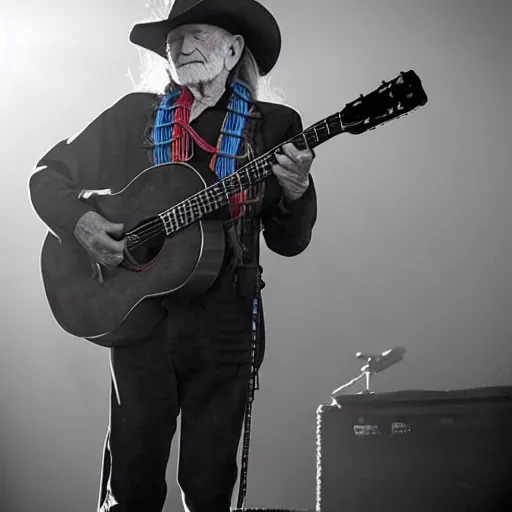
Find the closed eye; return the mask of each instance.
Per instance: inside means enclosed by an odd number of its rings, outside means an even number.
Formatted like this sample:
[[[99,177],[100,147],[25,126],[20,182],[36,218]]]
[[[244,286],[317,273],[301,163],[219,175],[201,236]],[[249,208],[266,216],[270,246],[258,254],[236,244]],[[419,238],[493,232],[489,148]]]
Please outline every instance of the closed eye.
[[[168,40],[168,44],[170,45],[174,45],[180,42],[181,39],[182,41],[182,38],[178,37],[169,37]]]

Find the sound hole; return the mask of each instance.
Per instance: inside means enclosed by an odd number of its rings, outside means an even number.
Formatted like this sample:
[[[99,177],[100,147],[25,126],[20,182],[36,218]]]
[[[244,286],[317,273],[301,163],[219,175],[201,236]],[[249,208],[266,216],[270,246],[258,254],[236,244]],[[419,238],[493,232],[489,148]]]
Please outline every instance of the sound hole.
[[[143,221],[130,231],[141,238],[139,240],[135,239],[132,243],[129,239],[127,246],[127,249],[130,256],[135,264],[142,267],[151,263],[159,255],[167,236],[164,228],[159,219],[149,221],[147,220]],[[147,226],[154,222],[158,222],[160,225],[160,229],[153,228],[153,234]]]

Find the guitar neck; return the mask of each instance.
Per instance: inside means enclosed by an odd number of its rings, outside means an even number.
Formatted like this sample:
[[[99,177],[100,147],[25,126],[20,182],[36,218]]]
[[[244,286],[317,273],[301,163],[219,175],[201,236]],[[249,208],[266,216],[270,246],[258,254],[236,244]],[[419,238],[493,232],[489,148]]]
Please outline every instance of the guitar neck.
[[[337,113],[313,125],[287,141],[280,144],[267,153],[253,160],[233,174],[219,181],[162,213],[159,216],[164,223],[167,234],[173,233],[199,220],[205,216],[225,206],[230,200],[234,196],[249,189],[249,188],[271,176],[275,154],[279,152],[284,145],[291,142],[300,149],[312,149],[327,141],[343,132],[341,113]]]
[[[324,119],[263,155],[253,160],[236,172],[166,211],[162,212],[159,216],[164,225],[167,235],[171,234],[195,222],[226,205],[233,196],[248,189],[253,185],[264,180],[271,175],[274,156],[284,144],[291,142],[300,149],[312,149],[342,133],[360,134],[409,113],[426,104],[428,100],[419,78],[414,71],[401,72],[396,78],[389,81],[383,81],[379,87],[365,96],[362,95],[351,103],[346,104],[343,110]]]

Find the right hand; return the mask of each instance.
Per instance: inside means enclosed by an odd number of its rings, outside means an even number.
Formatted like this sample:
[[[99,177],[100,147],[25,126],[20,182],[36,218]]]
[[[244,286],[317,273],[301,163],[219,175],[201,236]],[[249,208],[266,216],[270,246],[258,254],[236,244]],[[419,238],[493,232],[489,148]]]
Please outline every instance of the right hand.
[[[95,211],[88,211],[77,222],[74,232],[76,238],[94,260],[99,263],[109,267],[115,267],[122,263],[124,257],[123,253],[126,243],[126,239],[118,241],[110,237],[108,234],[121,235],[124,225],[110,222]]]

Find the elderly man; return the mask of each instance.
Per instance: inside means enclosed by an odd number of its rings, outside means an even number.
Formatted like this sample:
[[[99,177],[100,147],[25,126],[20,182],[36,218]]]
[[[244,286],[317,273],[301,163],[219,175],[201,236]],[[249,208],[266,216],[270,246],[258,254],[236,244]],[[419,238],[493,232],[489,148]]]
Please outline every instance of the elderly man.
[[[316,216],[316,194],[309,174],[313,153],[286,143],[274,163],[272,176],[263,184],[233,198],[229,207],[211,218],[225,224],[227,245],[224,267],[213,286],[203,295],[179,301],[167,297],[154,302],[161,311],[161,320],[146,339],[111,349],[112,385],[110,423],[106,440],[98,510],[118,512],[158,512],[163,508],[167,492],[165,474],[178,415],[182,413],[178,479],[186,509],[192,512],[228,512],[237,475],[237,452],[253,377],[263,358],[263,318],[260,303],[259,227],[270,250],[289,258],[302,252],[309,245]],[[170,82],[163,95],[136,92],[123,97],[76,136],[59,143],[42,158],[30,181],[31,198],[36,212],[58,237],[76,237],[93,259],[106,266],[115,267],[123,261],[123,225],[112,223],[95,210],[94,204],[77,199],[83,189],[120,189],[148,166],[187,160],[209,183],[229,175],[252,158],[266,152],[302,131],[301,117],[289,107],[256,101],[257,78],[271,71],[280,54],[280,31],[272,15],[255,0],[176,0],[167,20],[136,25],[131,32],[131,41],[168,59]],[[255,325],[261,328],[255,337]]]

